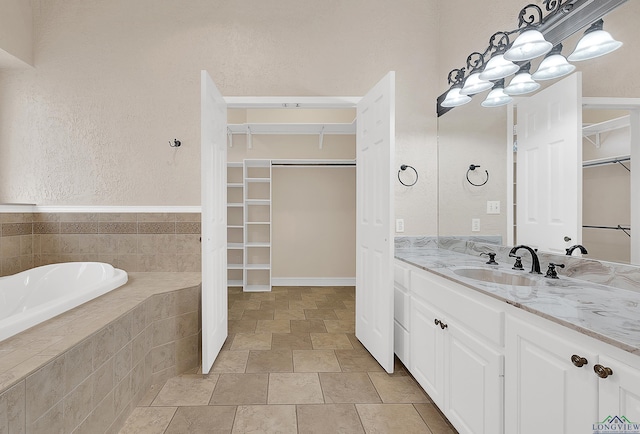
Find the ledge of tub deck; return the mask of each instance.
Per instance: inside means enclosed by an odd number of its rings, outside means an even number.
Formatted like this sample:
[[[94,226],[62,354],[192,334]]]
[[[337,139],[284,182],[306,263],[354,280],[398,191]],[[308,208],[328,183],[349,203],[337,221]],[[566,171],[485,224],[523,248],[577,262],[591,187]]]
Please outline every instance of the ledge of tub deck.
[[[121,287],[5,340],[0,343],[0,393],[16,384],[58,356],[134,309],[152,296],[164,294],[170,298],[175,291],[199,287],[201,283],[201,272],[133,272],[128,274],[128,282]],[[160,304],[158,310],[144,313],[145,326],[166,316],[171,316],[183,300],[171,300],[172,303]]]

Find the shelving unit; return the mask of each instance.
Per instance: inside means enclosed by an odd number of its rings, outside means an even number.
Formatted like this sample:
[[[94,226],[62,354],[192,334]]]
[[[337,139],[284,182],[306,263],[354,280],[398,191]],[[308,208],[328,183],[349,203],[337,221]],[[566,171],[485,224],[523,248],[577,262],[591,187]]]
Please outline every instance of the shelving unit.
[[[228,287],[243,287],[244,253],[244,202],[243,162],[228,162],[227,167],[227,262]]]
[[[271,200],[271,160],[244,160],[244,231],[246,235],[244,254],[244,289],[249,292],[266,291],[271,291],[271,221],[272,217]]]

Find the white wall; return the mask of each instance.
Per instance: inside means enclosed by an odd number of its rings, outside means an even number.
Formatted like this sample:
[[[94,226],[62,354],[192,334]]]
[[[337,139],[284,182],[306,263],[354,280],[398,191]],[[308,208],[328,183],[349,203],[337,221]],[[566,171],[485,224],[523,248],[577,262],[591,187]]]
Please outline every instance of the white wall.
[[[414,188],[396,187],[396,215],[405,219],[407,234],[436,234],[436,123],[434,105],[436,95],[437,1],[331,0],[322,2],[298,0],[232,2],[203,0],[184,2],[174,0],[101,1],[97,0],[33,0],[34,71],[0,71],[0,202],[33,202],[45,205],[198,205],[200,201],[199,146],[199,70],[207,69],[225,96],[279,95],[326,96],[361,96],[391,69],[397,71],[397,162],[415,166],[420,172],[420,182]],[[169,148],[167,140],[178,138],[184,143],[180,149]]]
[[[32,12],[30,0],[0,0],[0,69],[5,68],[23,68],[33,64]]]

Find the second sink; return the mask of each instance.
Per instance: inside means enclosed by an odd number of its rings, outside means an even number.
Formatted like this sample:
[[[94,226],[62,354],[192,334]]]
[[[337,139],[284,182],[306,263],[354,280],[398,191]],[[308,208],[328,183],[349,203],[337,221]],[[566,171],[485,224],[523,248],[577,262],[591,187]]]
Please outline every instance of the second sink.
[[[518,274],[497,270],[481,268],[459,268],[452,271],[459,276],[481,281],[505,285],[520,286],[537,286],[541,285],[541,282],[525,275]]]

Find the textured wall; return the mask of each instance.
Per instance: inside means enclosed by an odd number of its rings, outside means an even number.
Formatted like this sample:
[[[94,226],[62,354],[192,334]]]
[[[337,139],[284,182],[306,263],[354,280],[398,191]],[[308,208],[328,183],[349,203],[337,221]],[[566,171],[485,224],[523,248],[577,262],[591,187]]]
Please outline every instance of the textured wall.
[[[411,233],[436,233],[436,146],[433,84],[436,76],[437,2],[368,0],[326,1],[297,0],[232,2],[195,0],[187,3],[174,0],[105,1],[91,0],[33,0],[35,71],[0,71],[0,202],[33,202],[44,205],[198,205],[200,201],[199,152],[199,70],[208,70],[224,95],[361,96],[389,70],[397,71],[397,161],[413,165],[421,172],[421,181],[410,190],[397,188],[396,208]],[[177,150],[168,147],[168,139],[182,139],[183,146]]]
[[[28,65],[33,64],[32,15],[30,0],[0,0],[0,69],[12,67],[24,68]]]

